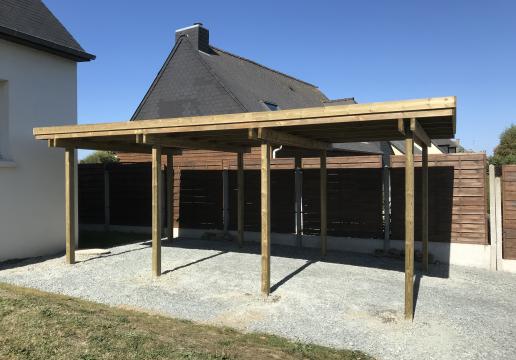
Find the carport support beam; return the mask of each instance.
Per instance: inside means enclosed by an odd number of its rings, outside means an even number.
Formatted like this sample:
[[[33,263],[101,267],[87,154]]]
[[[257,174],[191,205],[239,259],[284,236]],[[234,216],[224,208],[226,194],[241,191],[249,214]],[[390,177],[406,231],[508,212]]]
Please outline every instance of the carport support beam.
[[[426,272],[429,270],[429,249],[428,226],[428,148],[425,144],[422,148],[422,214],[422,259],[423,271]]]
[[[413,319],[413,291],[414,285],[413,281],[414,269],[414,140],[412,131],[407,131],[407,135],[405,141],[405,209],[405,318],[411,320]]]
[[[237,154],[237,182],[238,190],[237,194],[238,200],[237,198],[238,204],[237,206],[238,210],[238,217],[237,221],[238,221],[237,227],[238,233],[238,242],[239,246],[243,246],[244,236],[244,204],[245,206],[244,199],[244,155],[242,151]]]
[[[301,156],[297,155],[295,157],[295,225],[297,245],[298,247],[302,247],[302,160]]]
[[[161,224],[162,179],[161,172],[161,161],[162,149],[158,146],[154,146],[152,149],[152,273],[156,276],[161,276],[161,233],[162,229]]]
[[[166,197],[167,219],[167,232],[168,240],[171,241],[173,240],[173,226],[174,222],[173,213],[173,199],[174,193],[173,189],[174,183],[173,160],[173,156],[171,154],[167,154],[167,158],[166,179],[167,179],[166,186],[166,191],[165,191],[167,198]]]
[[[65,226],[66,248],[66,264],[75,264],[75,182],[75,161],[76,163],[75,154],[75,148],[66,148],[65,151]]]
[[[262,267],[261,290],[262,294],[268,296],[270,292],[270,161],[271,149],[270,144],[264,142],[261,146],[261,257]]]
[[[321,217],[320,222],[321,255],[326,257],[327,249],[327,167],[326,160],[327,156],[326,151],[321,151],[320,156],[320,214]]]

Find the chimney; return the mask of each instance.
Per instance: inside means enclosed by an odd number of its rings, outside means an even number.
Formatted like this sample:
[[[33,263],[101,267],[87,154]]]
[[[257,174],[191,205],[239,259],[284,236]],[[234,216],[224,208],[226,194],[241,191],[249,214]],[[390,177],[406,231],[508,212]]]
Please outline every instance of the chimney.
[[[211,50],[209,44],[209,31],[202,26],[202,23],[194,23],[194,25],[176,30],[175,34],[175,38],[176,44],[180,37],[185,36],[187,37],[196,50],[199,50],[210,54]]]

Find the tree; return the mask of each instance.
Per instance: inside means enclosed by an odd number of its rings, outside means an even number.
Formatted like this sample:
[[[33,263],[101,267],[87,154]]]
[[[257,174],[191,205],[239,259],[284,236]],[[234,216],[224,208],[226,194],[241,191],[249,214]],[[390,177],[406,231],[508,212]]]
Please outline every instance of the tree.
[[[95,151],[80,161],[80,163],[86,164],[99,163],[114,163],[119,161],[119,160],[114,152],[108,151]]]
[[[512,164],[516,164],[516,126],[511,123],[511,126],[504,131],[500,136],[500,141],[499,145],[495,148],[493,156],[489,159],[491,164],[498,165]]]

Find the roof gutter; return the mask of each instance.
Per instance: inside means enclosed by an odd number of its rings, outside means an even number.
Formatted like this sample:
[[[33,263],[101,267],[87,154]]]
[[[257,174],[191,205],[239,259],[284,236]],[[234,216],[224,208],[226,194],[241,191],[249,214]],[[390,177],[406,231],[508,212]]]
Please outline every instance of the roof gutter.
[[[21,32],[2,26],[0,26],[0,38],[6,40],[47,52],[70,59],[77,62],[82,62],[94,60],[97,56],[82,51],[61,45],[55,43],[44,39]]]

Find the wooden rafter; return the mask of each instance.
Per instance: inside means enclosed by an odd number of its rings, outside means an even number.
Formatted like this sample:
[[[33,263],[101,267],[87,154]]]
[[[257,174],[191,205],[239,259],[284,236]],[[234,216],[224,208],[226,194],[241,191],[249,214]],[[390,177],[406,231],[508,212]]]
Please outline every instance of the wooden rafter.
[[[72,148],[76,149],[99,150],[134,153],[138,153],[151,154],[152,150],[152,147],[147,145],[133,144],[129,143],[112,141],[102,142],[97,142],[85,139],[49,139],[48,142],[49,147],[54,148]],[[182,153],[177,149],[163,149],[163,153],[173,155]]]
[[[428,136],[426,132],[417,120],[418,119],[412,118],[410,121],[410,130],[413,132],[416,139],[417,140],[424,145],[430,147],[431,145],[431,140],[429,136]]]
[[[232,145],[216,142],[211,142],[207,141],[186,139],[182,138],[179,139],[168,137],[151,135],[143,134],[143,143],[149,145],[157,145],[165,147],[185,148],[194,149],[239,153],[246,152],[250,152],[250,148],[246,147]]]
[[[265,128],[259,128],[255,129],[249,129],[249,138],[255,140],[259,140],[267,142],[271,144],[280,145],[284,145],[301,148],[307,149],[318,150],[330,150],[332,147],[331,143],[324,142],[300,136],[294,135],[279,131]]]

